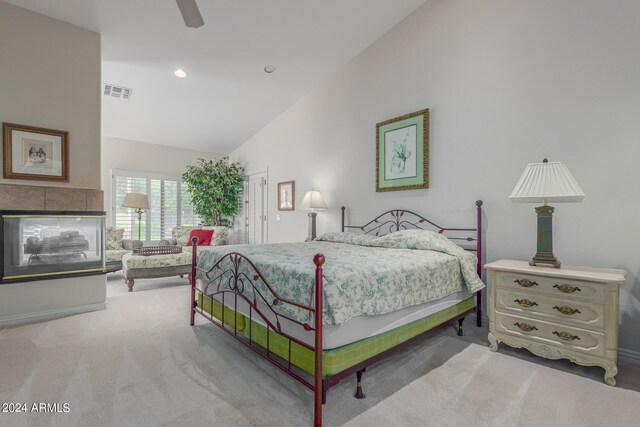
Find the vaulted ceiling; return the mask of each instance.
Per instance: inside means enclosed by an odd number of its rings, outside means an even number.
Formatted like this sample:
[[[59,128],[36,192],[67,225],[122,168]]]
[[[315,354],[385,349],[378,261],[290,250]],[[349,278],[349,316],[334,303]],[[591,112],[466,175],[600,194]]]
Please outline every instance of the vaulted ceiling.
[[[174,0],[4,0],[10,3],[102,34],[102,82],[123,86],[133,90],[130,101],[103,96],[102,129],[104,135],[221,153],[229,152],[245,141],[422,4],[426,0],[197,0],[205,25],[197,30],[186,27]],[[180,67],[189,75],[181,80],[173,72]],[[277,71],[270,74],[264,72],[265,65],[274,65]]]

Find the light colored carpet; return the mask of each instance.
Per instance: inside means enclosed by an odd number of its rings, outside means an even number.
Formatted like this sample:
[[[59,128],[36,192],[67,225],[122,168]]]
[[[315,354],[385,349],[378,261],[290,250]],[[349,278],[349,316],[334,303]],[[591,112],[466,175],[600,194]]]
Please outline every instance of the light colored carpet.
[[[640,392],[612,388],[589,379],[490,351],[474,343],[465,348],[456,339],[447,337],[437,345],[452,348],[460,348],[460,352],[449,358],[443,365],[412,382],[346,424],[354,426],[379,425],[488,426],[638,426]]]
[[[312,394],[246,350],[212,325],[200,320],[195,328],[188,325],[189,288],[178,278],[138,281],[133,293],[127,293],[121,274],[108,276],[108,310],[39,323],[0,329],[0,402],[49,403],[70,403],[70,413],[42,414],[0,414],[0,426],[297,426],[310,425],[312,420]],[[485,346],[486,329],[479,329],[466,322],[466,336],[461,339],[451,329],[411,349],[368,369],[364,376],[365,400],[352,399],[355,383],[350,379],[331,389],[325,407],[325,425],[376,426],[558,425],[567,426],[635,425],[640,415],[640,367],[621,364],[616,389],[603,384],[601,369],[580,367],[561,361],[546,361],[522,351],[501,347],[500,353],[491,353]]]

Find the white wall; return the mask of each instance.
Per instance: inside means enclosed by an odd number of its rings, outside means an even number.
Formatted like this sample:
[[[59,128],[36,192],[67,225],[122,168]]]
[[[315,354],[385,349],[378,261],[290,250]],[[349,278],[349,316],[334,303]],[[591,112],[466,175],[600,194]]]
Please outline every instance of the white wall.
[[[100,35],[95,33],[0,1],[0,121],[69,131],[69,183],[30,181],[0,178],[0,183],[57,186],[100,189],[100,102],[101,90]]]
[[[563,263],[621,268],[628,270],[628,280],[621,296],[621,346],[628,351],[640,352],[640,297],[637,217],[640,203],[634,189],[640,178],[637,162],[640,157],[640,48],[639,2],[631,0],[516,1],[508,0],[464,1],[430,0],[311,93],[232,153],[232,158],[246,166],[247,172],[269,168],[269,242],[304,240],[307,228],[306,211],[280,212],[281,221],[276,221],[276,186],[279,181],[296,180],[296,206],[312,185],[322,191],[331,210],[318,214],[319,232],[339,230],[339,206],[349,206],[351,223],[360,223],[385,210],[398,207],[429,214],[440,225],[474,226],[475,199],[485,201],[486,261],[500,259],[529,259],[535,251],[537,227],[533,204],[510,204],[508,197],[526,164],[546,158],[564,161],[588,196],[579,204],[557,204],[554,222],[555,253]],[[375,126],[378,122],[425,108],[430,108],[430,189],[383,193],[375,193]]]
[[[0,1],[0,121],[69,131],[69,183],[59,183],[0,179],[2,183],[13,184],[44,185],[100,189],[100,36],[96,33],[4,3]],[[0,323],[25,318],[31,315],[76,312],[84,307],[96,308],[104,304],[106,293],[105,275],[0,285]],[[2,206],[3,210],[12,206]]]
[[[112,137],[102,136],[102,186],[105,197],[105,209],[107,213],[107,224],[111,226],[112,214],[112,179],[111,170],[116,169],[131,171],[150,172],[175,176],[181,175],[188,165],[195,164],[198,158],[215,160],[224,156],[216,153],[197,151]]]

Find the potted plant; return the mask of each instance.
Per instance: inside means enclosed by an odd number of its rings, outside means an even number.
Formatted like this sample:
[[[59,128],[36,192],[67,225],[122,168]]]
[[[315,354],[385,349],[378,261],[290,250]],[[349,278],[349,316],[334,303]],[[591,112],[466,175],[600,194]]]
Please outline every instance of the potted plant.
[[[242,169],[239,163],[230,161],[229,157],[225,157],[216,161],[199,158],[196,165],[190,165],[182,175],[182,179],[186,184],[191,197],[191,202],[195,213],[204,221],[212,225],[229,227],[232,223],[228,218],[237,213],[239,205],[244,179],[241,175]]]

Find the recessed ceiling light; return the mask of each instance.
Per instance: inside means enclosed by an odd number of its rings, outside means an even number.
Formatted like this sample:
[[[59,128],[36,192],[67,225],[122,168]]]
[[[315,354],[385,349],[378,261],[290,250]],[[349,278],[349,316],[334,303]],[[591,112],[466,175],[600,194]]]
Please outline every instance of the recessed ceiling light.
[[[271,65],[266,65],[264,68],[264,70],[265,72],[270,74],[274,72],[275,72],[276,69],[275,66]]]
[[[187,74],[184,70],[180,69],[176,69],[174,73],[175,76],[180,78],[184,78],[188,75]]]

